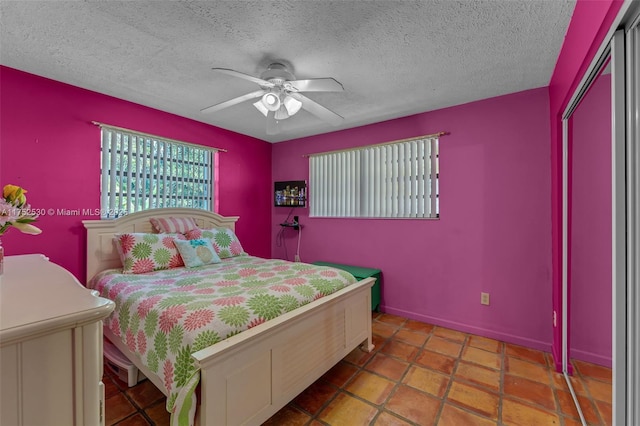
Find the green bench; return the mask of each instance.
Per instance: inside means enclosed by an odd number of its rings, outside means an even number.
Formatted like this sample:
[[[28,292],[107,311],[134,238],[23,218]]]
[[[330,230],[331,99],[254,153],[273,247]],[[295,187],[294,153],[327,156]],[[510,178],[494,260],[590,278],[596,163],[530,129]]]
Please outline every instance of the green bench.
[[[313,262],[314,265],[334,267],[334,268],[341,269],[350,273],[359,281],[369,277],[373,277],[377,280],[371,289],[371,307],[372,311],[378,311],[381,297],[380,293],[381,273],[380,269],[369,268],[321,261]]]

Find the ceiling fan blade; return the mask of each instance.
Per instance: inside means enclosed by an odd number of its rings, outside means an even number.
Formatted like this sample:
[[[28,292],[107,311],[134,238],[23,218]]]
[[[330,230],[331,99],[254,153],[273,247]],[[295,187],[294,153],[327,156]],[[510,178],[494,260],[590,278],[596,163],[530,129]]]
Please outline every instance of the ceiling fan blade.
[[[263,87],[270,87],[268,88],[274,87],[274,84],[266,80],[233,70],[229,69],[221,68],[211,68],[215,71],[232,76],[250,81],[255,83]]]
[[[243,102],[249,100],[262,96],[267,92],[264,90],[259,90],[254,92],[248,93],[242,96],[217,104],[208,107],[201,110],[202,113],[209,113],[216,112],[223,109]]]
[[[297,80],[286,82],[293,87],[294,91],[305,92],[329,92],[344,91],[344,86],[336,80],[332,78],[320,78],[316,79]]]
[[[275,119],[275,112],[273,111],[269,111],[267,116],[266,131],[267,135],[274,135],[278,134],[280,130],[278,120]]]
[[[341,116],[321,105],[303,95],[299,93],[291,93],[289,95],[302,102],[302,107],[309,112],[319,118],[334,126],[338,126],[343,122],[344,118]]]

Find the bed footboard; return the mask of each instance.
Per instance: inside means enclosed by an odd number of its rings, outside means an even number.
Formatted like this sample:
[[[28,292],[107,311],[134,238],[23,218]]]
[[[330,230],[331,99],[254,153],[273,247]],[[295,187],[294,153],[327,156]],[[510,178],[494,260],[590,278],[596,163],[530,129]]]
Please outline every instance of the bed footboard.
[[[369,278],[322,299],[322,303],[312,303],[198,352],[192,354],[201,370],[201,400],[198,417],[200,425],[259,425],[279,410],[360,344],[365,351],[373,350],[371,331],[371,303],[370,288],[376,280]]]

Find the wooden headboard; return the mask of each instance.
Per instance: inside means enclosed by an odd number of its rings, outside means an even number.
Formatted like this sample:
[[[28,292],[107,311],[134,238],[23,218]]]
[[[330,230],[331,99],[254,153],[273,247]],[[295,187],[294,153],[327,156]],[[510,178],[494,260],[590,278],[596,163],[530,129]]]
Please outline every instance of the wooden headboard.
[[[240,218],[236,216],[224,217],[216,213],[200,209],[180,208],[164,208],[147,210],[130,214],[116,219],[90,220],[84,220],[83,224],[87,231],[87,282],[100,271],[111,268],[118,268],[122,266],[113,238],[114,234],[130,232],[141,233],[156,233],[150,222],[149,218],[166,217],[192,217],[200,228],[224,227],[235,231],[235,222]]]

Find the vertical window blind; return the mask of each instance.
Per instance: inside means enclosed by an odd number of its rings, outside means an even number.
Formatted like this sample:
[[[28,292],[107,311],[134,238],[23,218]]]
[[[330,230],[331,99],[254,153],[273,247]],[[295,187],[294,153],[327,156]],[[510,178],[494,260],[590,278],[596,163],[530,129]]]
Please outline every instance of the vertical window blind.
[[[439,218],[438,185],[438,137],[422,137],[413,139],[347,150],[315,154],[310,155],[310,216],[315,217],[409,218]]]
[[[188,207],[212,210],[214,197],[214,170],[213,165],[216,149],[209,148],[171,140],[108,126],[101,124],[101,217],[106,218],[114,218],[121,215],[147,209],[169,207]]]

